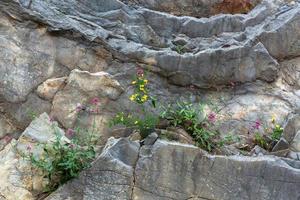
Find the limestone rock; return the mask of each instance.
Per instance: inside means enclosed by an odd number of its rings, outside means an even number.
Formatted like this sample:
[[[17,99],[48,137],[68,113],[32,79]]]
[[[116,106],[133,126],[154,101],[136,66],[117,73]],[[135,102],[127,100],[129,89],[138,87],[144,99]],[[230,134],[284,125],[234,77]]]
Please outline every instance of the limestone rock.
[[[11,121],[5,117],[6,116],[0,114],[0,138],[2,138],[6,135],[13,133],[15,130],[16,132],[16,127],[13,126]]]
[[[272,151],[273,152],[284,150],[288,149],[289,147],[289,143],[283,138],[281,138],[273,148]]]
[[[14,124],[17,124],[19,128],[25,129],[35,117],[37,117],[41,114],[45,112],[50,114],[51,108],[51,103],[40,98],[34,93],[30,93],[27,97],[27,99],[25,102],[14,104],[8,104],[7,107],[7,111],[14,120]]]
[[[300,129],[300,115],[296,115],[294,116],[288,120],[287,124],[284,129],[283,133],[283,137],[290,143],[292,142],[296,134]]]
[[[35,194],[42,193],[45,182],[42,174],[33,169],[29,161],[23,158],[21,154],[27,154],[28,146],[32,147],[32,151],[34,154],[38,154],[42,151],[38,147],[37,143],[45,143],[49,142],[55,138],[55,133],[60,134],[65,134],[55,123],[51,121],[48,115],[44,113],[40,117],[33,121],[18,140],[18,141],[13,140],[12,142],[5,147],[5,149],[0,152],[0,173],[1,177],[0,182],[0,193],[4,199],[9,200],[35,200]]]
[[[300,131],[299,129],[295,136],[291,144],[291,148],[293,151],[300,152]]]
[[[81,173],[80,177],[64,185],[46,199],[51,200],[76,199],[81,200],[85,199],[94,200],[105,199],[128,200],[132,199],[132,191],[134,184],[134,168],[138,158],[138,154],[140,146],[138,142],[133,142],[126,139],[114,139],[109,139],[100,156],[96,160],[91,168]]]
[[[105,104],[106,101],[112,101],[118,98],[122,93],[123,89],[118,81],[114,80],[112,76],[105,72],[90,73],[86,71],[82,71],[75,69],[71,73],[68,79],[67,84],[64,89],[58,92],[54,97],[53,102],[52,115],[66,128],[73,128],[78,117],[77,109],[78,105],[89,105],[92,98],[98,97],[101,99],[100,104]],[[87,116],[81,121],[84,122],[91,123],[91,121],[95,121],[97,127],[104,127],[103,124],[107,124],[108,116],[102,112],[103,115],[95,116],[98,119],[92,120]]]
[[[132,199],[136,200],[143,199],[147,200],[157,199],[161,200],[174,199],[222,199],[226,200],[255,199],[268,200],[297,199],[300,194],[299,190],[300,182],[299,161],[295,161],[276,158],[272,156],[251,157],[233,156],[226,157],[222,156],[209,156],[199,149],[193,146],[163,141],[159,140],[152,146],[142,146],[140,150],[138,143],[130,141],[126,139],[110,139],[99,158],[97,159],[92,168],[82,173],[79,178],[72,181],[63,186],[57,191],[50,195],[46,200],[51,200],[74,199],[78,200],[87,199]]]
[[[37,93],[40,97],[44,99],[49,100],[53,99],[53,98],[57,92],[65,86],[65,83],[67,79],[66,77],[61,77],[63,78],[59,78],[49,79],[42,83],[37,89]]]

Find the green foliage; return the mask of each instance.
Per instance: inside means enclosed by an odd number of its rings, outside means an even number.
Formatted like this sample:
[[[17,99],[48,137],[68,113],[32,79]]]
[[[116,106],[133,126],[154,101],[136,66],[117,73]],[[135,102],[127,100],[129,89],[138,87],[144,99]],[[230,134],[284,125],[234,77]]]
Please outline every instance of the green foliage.
[[[119,125],[123,125],[129,128],[136,128],[140,133],[142,137],[143,138],[147,137],[155,128],[159,121],[159,119],[157,116],[149,114],[143,113],[146,114],[142,117],[129,114],[126,114],[122,112],[120,113],[119,113],[111,120],[110,125],[111,126]]]
[[[255,133],[254,138],[254,143],[261,147],[265,149],[269,149],[269,145],[267,141],[264,137],[265,136],[263,136],[259,133]]]
[[[253,138],[254,144],[258,145],[263,148],[269,151],[272,150],[273,146],[279,141],[282,135],[283,131],[283,127],[276,123],[276,121],[275,117],[272,117],[271,121],[271,125],[265,126],[264,131],[265,132],[261,133],[256,132],[254,135],[254,140]],[[258,129],[258,127],[255,128]]]
[[[145,110],[145,104],[148,103],[154,108],[156,108],[156,99],[150,95],[147,87],[148,81],[145,74],[143,69],[139,68],[131,84],[134,88],[134,92],[129,98],[132,102],[137,104],[142,112],[143,113],[137,114],[126,114],[123,112],[118,113],[110,122],[110,127],[118,125],[123,125],[129,128],[134,128],[138,130],[142,138],[146,138],[155,128],[159,121],[158,116],[150,113]]]
[[[272,140],[276,141],[280,141],[279,140],[281,137],[283,132],[283,128],[279,125],[276,125],[273,129],[272,134],[271,132],[271,136]]]
[[[71,142],[67,142],[62,139],[63,138],[56,130],[56,137],[54,142],[50,144],[41,144],[43,151],[42,155],[35,155],[31,152],[26,156],[31,162],[34,167],[41,170],[45,176],[49,179],[49,184],[47,187],[49,191],[56,189],[60,185],[73,178],[78,176],[81,171],[86,168],[90,167],[90,164],[95,157],[95,151],[93,146],[90,141],[86,141],[87,146],[82,146],[78,145],[78,141],[76,139],[72,139]]]
[[[179,54],[183,54],[184,52],[184,46],[180,45],[176,45],[175,47],[175,51]]]
[[[170,122],[172,126],[184,128],[195,140],[198,146],[211,152],[213,148],[217,147],[217,144],[215,140],[218,135],[219,135],[217,131],[215,131],[212,127],[214,123],[214,119],[210,118],[205,114],[204,110],[205,104],[199,104],[198,106],[194,106],[192,103],[186,102],[177,102],[174,104],[170,104],[167,106],[163,107],[160,116],[161,118],[166,119]]]

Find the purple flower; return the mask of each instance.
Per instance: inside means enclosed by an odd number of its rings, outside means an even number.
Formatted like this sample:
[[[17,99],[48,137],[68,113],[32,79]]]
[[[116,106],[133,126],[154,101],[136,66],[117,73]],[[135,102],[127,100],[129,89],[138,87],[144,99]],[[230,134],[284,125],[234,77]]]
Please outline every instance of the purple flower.
[[[216,113],[212,112],[211,113],[210,112],[208,116],[208,120],[210,123],[214,123],[216,120]]]
[[[79,111],[85,110],[85,106],[81,105],[83,104],[78,103],[76,106],[76,112],[81,112]]]
[[[89,102],[94,105],[98,105],[100,103],[100,99],[97,97],[95,97]]]
[[[75,135],[75,131],[74,130],[69,128],[66,132],[65,136],[66,134],[66,137],[71,138]]]
[[[136,76],[142,77],[144,75],[144,71],[140,66],[137,70],[136,74],[138,75]]]
[[[12,139],[12,137],[7,135],[3,138],[6,143],[9,143]]]
[[[26,148],[27,151],[31,152],[32,150],[32,145],[30,144],[28,144]]]
[[[252,127],[253,129],[257,129],[258,130],[260,128],[261,124],[260,120],[256,120],[254,125]]]
[[[51,116],[50,116],[49,120],[52,124],[54,122],[54,118]]]

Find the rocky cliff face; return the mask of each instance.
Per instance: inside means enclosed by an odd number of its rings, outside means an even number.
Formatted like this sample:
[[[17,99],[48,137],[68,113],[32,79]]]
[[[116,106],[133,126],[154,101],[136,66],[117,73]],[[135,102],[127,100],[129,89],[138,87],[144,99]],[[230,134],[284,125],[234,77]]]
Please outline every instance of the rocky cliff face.
[[[233,132],[243,138],[248,137],[249,126],[257,119],[267,123],[273,115],[285,127],[284,134],[291,149],[283,155],[299,161],[300,141],[299,137],[300,89],[300,3],[276,0],[251,1],[251,5],[258,5],[246,14],[216,14],[210,9],[212,4],[221,6],[222,1],[197,1],[199,5],[190,0],[174,1],[145,1],[91,0],[87,1],[71,0],[1,0],[0,8],[0,150],[7,146],[0,154],[2,160],[14,160],[14,154],[10,152],[12,138],[18,139],[23,131],[32,122],[32,117],[46,112],[64,128],[91,127],[91,116],[75,112],[78,103],[85,104],[95,96],[101,97],[101,112],[92,114],[95,119],[96,137],[99,144],[104,144],[111,135],[118,137],[129,135],[119,132],[113,134],[106,124],[113,114],[124,109],[133,111],[137,109],[129,104],[128,96],[133,89],[130,86],[131,78],[137,66],[148,69],[152,90],[160,102],[191,99],[194,103],[211,100],[221,108],[220,112],[222,122],[220,129],[224,133]],[[125,140],[114,140],[110,139],[106,148],[91,170],[53,195],[50,199],[105,199],[286,199],[298,199],[300,195],[297,190],[299,186],[299,162],[271,157],[254,158],[226,157],[216,157],[205,155],[194,147],[168,143],[160,141],[149,147],[141,147],[138,143]],[[18,199],[8,195],[7,188],[0,187],[0,199]],[[72,188],[80,185],[80,194]],[[69,196],[68,191],[73,191],[75,196]],[[129,148],[124,149],[122,143]]]

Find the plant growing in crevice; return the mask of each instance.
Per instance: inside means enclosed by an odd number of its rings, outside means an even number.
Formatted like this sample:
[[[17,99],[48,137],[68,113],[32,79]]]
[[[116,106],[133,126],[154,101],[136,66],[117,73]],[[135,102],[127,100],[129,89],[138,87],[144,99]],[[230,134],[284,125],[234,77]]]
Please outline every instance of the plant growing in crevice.
[[[32,147],[30,146],[27,147],[28,153],[22,156],[30,161],[33,167],[41,171],[45,178],[49,179],[49,183],[45,189],[45,192],[52,191],[56,189],[59,185],[63,184],[69,180],[78,176],[80,172],[84,169],[88,168],[95,157],[95,151],[93,146],[90,140],[84,141],[85,146],[77,144],[79,143],[75,136],[76,132],[72,129],[68,129],[66,133],[67,138],[68,136],[72,140],[67,140],[57,129],[54,125],[53,127],[55,134],[55,140],[51,143],[42,143],[37,145],[37,147],[40,147],[42,151],[41,153],[37,155],[32,152]]]
[[[204,110],[205,104],[199,104],[198,106],[194,106],[192,103],[186,102],[177,102],[174,104],[170,104],[166,106],[162,106],[162,110],[160,114],[160,117],[169,121],[171,125],[177,127],[181,127],[187,131],[195,140],[198,146],[206,150],[211,151],[215,148],[217,148],[220,144],[217,143],[216,139],[220,133],[213,128],[217,119],[217,115],[215,112],[211,112],[207,115]]]
[[[154,108],[156,108],[156,99],[150,95],[148,87],[148,81],[145,72],[142,68],[138,68],[136,74],[131,83],[134,88],[134,93],[129,97],[130,101],[138,105],[140,110],[140,114],[134,114],[121,112],[116,115],[110,122],[110,126],[123,125],[129,128],[134,128],[139,130],[141,137],[144,138],[148,136],[155,128],[159,121],[159,117],[154,114],[147,112],[145,108],[145,104],[148,103]]]
[[[274,146],[280,139],[282,135],[283,131],[283,127],[280,125],[276,123],[276,120],[274,116],[273,116],[271,120],[271,124],[269,125],[264,125],[260,120],[256,120],[254,124],[250,129],[250,133],[251,132],[254,134],[253,139],[254,144],[255,144],[269,151],[271,151]]]

